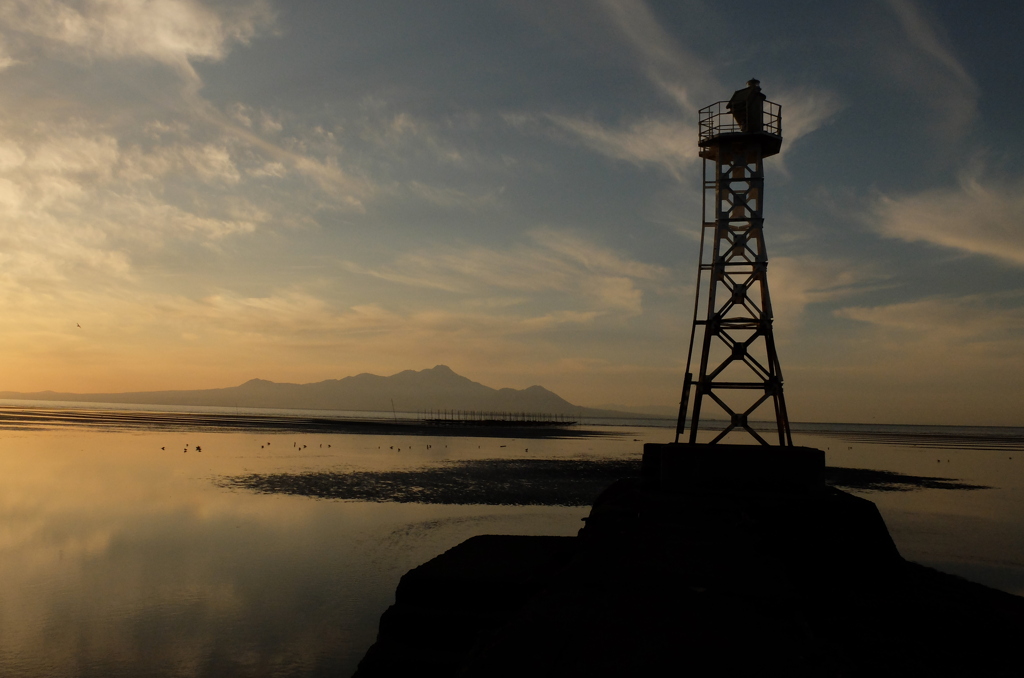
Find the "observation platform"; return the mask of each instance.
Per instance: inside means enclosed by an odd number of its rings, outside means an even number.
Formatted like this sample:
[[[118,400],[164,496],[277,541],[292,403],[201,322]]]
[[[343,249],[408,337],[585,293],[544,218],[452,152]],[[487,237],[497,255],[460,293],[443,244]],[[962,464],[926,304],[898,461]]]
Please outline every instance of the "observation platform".
[[[713,160],[717,158],[719,148],[725,145],[739,145],[759,148],[762,158],[780,153],[782,141],[781,116],[781,105],[765,100],[750,108],[750,112],[738,115],[734,112],[738,106],[732,101],[720,101],[699,110],[699,157]]]

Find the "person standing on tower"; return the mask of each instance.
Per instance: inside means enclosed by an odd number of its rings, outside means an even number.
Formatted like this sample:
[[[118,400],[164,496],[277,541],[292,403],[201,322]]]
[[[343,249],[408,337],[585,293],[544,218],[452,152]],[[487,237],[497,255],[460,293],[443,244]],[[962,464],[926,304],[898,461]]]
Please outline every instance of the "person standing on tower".
[[[760,81],[756,79],[752,79],[747,82],[747,87],[735,92],[728,103],[727,108],[732,114],[743,133],[757,133],[763,131],[762,108],[762,102],[766,101],[766,96],[761,92]]]

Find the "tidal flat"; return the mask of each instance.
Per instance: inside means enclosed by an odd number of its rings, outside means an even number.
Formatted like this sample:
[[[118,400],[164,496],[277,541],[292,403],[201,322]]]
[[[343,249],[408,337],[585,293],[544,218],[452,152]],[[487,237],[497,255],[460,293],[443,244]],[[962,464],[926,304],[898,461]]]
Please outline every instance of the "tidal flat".
[[[361,471],[343,472],[321,471],[267,474],[256,473],[219,479],[215,482],[224,488],[305,496],[322,499],[339,499],[378,502],[531,506],[590,506],[601,491],[619,478],[640,477],[640,460],[604,459],[592,460],[489,459],[446,461],[424,468],[396,471]],[[827,467],[825,473],[826,484],[848,490],[903,492],[919,489],[980,490],[992,488],[949,478],[910,475],[889,471],[835,467]]]

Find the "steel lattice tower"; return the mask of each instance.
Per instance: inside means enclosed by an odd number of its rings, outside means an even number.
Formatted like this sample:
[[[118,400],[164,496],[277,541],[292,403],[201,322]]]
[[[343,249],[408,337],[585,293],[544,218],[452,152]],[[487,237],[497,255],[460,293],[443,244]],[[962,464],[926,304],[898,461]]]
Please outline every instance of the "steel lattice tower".
[[[780,446],[793,445],[783,393],[783,381],[773,335],[772,310],[767,279],[767,254],[763,235],[764,159],[781,150],[781,108],[762,94],[757,80],[750,80],[746,89],[737,91],[729,102],[718,102],[699,111],[699,146],[703,164],[703,211],[697,289],[683,391],[676,434],[677,443],[686,423],[690,391],[694,394],[688,442],[695,443],[699,429],[720,430],[710,442],[715,444],[732,432],[744,432],[763,445],[770,445],[750,424],[755,410],[772,401]],[[691,370],[698,344],[698,374],[694,381]],[[716,407],[710,418],[702,409],[708,399]]]

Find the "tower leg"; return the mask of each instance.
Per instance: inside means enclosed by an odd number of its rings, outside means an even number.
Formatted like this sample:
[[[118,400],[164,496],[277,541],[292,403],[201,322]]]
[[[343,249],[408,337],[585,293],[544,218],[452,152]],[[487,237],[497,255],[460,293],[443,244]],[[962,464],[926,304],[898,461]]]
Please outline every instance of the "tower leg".
[[[773,336],[771,303],[767,280],[767,256],[763,232],[763,162],[760,143],[742,138],[705,149],[705,174],[713,159],[715,175],[713,183],[705,176],[705,204],[712,202],[711,216],[705,211],[705,227],[714,230],[709,254],[705,252],[702,239],[700,271],[709,273],[704,295],[706,299],[702,318],[695,312],[688,367],[694,357],[694,337],[700,327],[702,334],[696,379],[691,388],[695,393],[689,440],[694,444],[701,425],[703,400],[709,397],[721,412],[710,419],[725,419],[724,427],[705,419],[704,430],[718,431],[712,442],[720,442],[727,434],[743,432],[761,445],[770,445],[753,427],[754,414],[767,400],[772,400],[780,446],[792,445],[782,386],[782,376]],[[680,422],[685,419],[685,409],[680,416]]]

